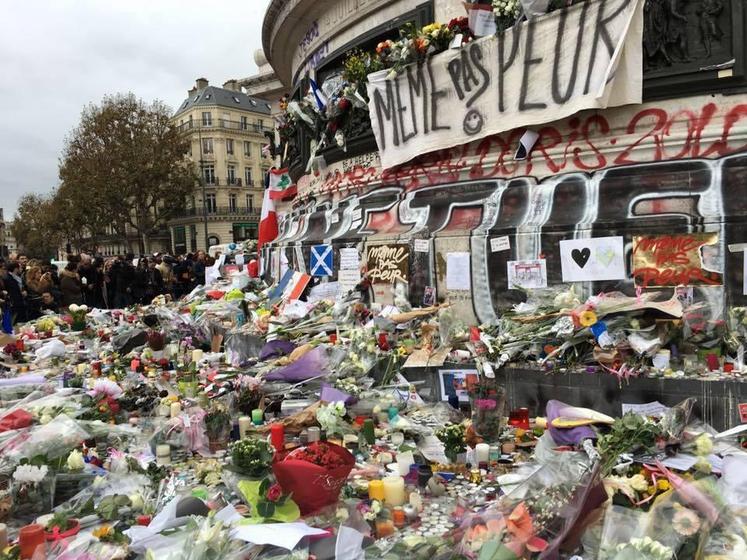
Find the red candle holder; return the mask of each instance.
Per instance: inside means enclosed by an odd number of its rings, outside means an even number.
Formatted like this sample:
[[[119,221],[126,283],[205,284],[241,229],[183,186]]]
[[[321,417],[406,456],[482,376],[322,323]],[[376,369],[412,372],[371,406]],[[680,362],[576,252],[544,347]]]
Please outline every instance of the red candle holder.
[[[510,426],[527,430],[530,429],[529,417],[529,413],[528,408],[520,408],[511,411],[508,422]]]

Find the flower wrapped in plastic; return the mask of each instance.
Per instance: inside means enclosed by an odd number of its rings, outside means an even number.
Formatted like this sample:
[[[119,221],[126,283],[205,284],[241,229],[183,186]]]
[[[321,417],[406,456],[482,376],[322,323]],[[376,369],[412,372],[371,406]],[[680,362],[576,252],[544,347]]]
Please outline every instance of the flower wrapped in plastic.
[[[209,443],[205,422],[205,411],[199,407],[191,407],[178,416],[170,419],[156,430],[150,440],[150,446],[154,454],[158,444],[167,444],[171,446],[172,453],[180,451],[188,454],[195,453],[205,456],[210,456]]]
[[[327,442],[315,442],[307,446],[296,449],[286,454],[277,454],[272,468],[277,479],[284,491],[290,493],[304,516],[336,502],[348,476],[355,463],[354,457],[343,447]]]

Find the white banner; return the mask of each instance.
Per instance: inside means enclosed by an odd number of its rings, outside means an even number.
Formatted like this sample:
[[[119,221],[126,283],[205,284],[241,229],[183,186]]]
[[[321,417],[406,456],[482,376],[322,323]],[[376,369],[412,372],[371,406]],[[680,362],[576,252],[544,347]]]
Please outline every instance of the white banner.
[[[368,75],[369,109],[383,167],[390,168],[432,151],[460,145],[476,139],[520,127],[529,127],[551,122],[574,114],[585,109],[596,109],[641,102],[642,86],[641,56],[644,0],[597,0],[585,2],[517,25],[502,34],[476,40],[459,49],[452,49],[434,56],[422,65],[411,64],[395,79],[386,79],[388,70]]]

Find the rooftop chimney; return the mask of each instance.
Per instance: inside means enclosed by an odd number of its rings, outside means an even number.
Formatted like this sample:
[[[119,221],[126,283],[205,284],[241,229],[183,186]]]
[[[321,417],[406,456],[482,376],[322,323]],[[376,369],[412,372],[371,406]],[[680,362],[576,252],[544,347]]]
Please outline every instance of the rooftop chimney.
[[[223,88],[228,90],[235,91],[239,91],[237,79],[231,79],[229,80],[228,80],[223,84]]]
[[[198,78],[196,81],[196,86],[197,90],[201,90],[206,88],[209,84],[208,80],[204,78]]]
[[[194,95],[197,90],[197,88],[193,86],[189,91],[188,89],[187,97],[190,98]]]

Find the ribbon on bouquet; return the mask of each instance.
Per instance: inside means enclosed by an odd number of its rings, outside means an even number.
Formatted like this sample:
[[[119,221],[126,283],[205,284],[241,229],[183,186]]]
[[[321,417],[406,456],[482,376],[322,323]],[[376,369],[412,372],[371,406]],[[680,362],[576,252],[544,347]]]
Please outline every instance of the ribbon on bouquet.
[[[173,431],[180,431],[186,435],[189,449],[202,455],[206,454],[208,449],[208,441],[203,422],[206,415],[205,411],[200,408],[196,408],[189,412],[185,412],[169,421],[171,425],[167,432],[167,437],[171,435]]]

